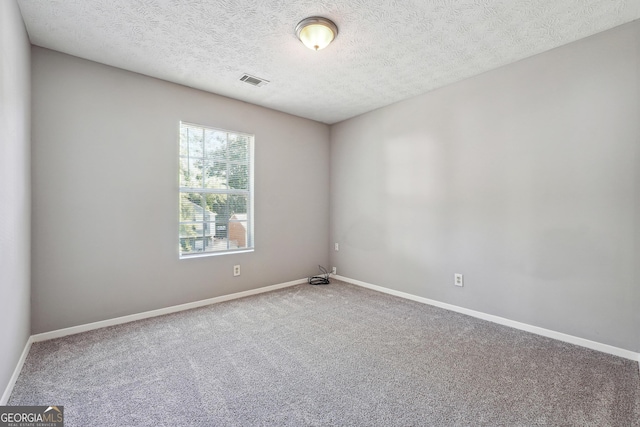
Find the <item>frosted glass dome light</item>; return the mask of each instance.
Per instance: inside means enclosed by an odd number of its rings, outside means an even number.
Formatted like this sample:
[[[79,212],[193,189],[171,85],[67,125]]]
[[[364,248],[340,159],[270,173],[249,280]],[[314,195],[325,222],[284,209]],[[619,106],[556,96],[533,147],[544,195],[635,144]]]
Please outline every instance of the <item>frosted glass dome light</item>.
[[[298,38],[309,48],[313,50],[320,50],[329,45],[338,34],[338,30],[336,25],[328,19],[320,17],[310,17],[301,21],[296,27],[295,31]]]

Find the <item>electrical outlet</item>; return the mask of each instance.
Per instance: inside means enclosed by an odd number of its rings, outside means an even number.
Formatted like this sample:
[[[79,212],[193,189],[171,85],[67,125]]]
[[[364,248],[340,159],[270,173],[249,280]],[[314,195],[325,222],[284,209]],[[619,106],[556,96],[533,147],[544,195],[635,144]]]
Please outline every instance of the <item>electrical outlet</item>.
[[[334,246],[335,251],[339,251],[339,243],[335,243]]]
[[[337,269],[336,267],[332,267],[332,274],[335,274],[333,275],[337,274]]]
[[[233,270],[233,275],[235,276],[239,276],[240,274],[240,265],[234,265]]]
[[[456,286],[463,287],[464,285],[463,274],[457,273],[455,273],[454,276],[454,285]]]

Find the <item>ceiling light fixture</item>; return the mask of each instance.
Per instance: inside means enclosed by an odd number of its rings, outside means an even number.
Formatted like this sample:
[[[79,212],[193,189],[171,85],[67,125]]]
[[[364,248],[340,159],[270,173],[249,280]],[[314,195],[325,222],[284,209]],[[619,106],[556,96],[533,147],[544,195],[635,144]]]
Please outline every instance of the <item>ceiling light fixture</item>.
[[[329,45],[338,34],[338,28],[331,20],[321,17],[309,17],[299,22],[296,27],[295,32],[298,38],[309,48],[316,51],[324,48]]]

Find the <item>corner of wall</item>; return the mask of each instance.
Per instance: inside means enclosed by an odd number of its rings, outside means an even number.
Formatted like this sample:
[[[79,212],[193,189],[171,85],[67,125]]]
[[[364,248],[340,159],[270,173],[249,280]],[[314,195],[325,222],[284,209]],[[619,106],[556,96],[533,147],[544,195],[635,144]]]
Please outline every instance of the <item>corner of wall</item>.
[[[0,221],[0,297],[3,303],[0,312],[0,343],[0,390],[4,391],[2,400],[8,399],[13,382],[30,335],[31,213],[31,91],[30,44],[17,2],[12,0],[0,2],[0,55],[4,59],[0,63],[1,68],[0,109]]]

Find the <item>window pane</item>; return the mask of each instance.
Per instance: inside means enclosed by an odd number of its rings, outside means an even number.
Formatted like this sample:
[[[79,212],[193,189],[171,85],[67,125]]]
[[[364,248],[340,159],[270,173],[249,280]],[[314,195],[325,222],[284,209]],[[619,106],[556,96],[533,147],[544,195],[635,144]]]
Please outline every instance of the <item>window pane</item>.
[[[205,194],[207,210],[215,214],[216,218],[215,221],[222,221],[226,222],[228,219],[228,211],[227,204],[228,196],[225,194]]]
[[[238,162],[247,163],[248,161],[248,138],[245,136],[230,134],[229,137],[229,156],[230,160]]]
[[[247,215],[248,197],[245,195],[229,195],[228,199],[228,206],[230,219],[243,220],[247,220]]]
[[[226,145],[227,147],[226,139],[227,135],[226,132],[223,132],[209,129],[205,129],[204,140],[205,156],[208,158],[213,158],[215,157],[221,160],[224,160],[226,155]]]
[[[205,222],[204,225],[204,233],[203,233],[205,237],[214,237],[215,233],[215,222]]]
[[[229,188],[234,189],[248,189],[248,165],[229,164],[229,175],[228,182]]]
[[[204,249],[203,228],[203,223],[198,224],[181,224],[179,233],[180,247],[182,253],[196,252],[200,252]]]
[[[180,224],[180,238],[190,238],[201,239],[203,235],[203,223],[189,223],[185,224]]]
[[[228,223],[225,219],[225,221],[220,221],[216,222],[216,228],[215,235],[216,239],[225,239],[225,242],[228,234]],[[225,245],[226,247],[226,242]]]
[[[245,221],[238,222],[234,221],[230,221],[228,227],[228,234],[229,244],[230,248],[247,248],[247,222]]]
[[[215,222],[204,222],[204,250],[205,252],[214,250],[215,225]]]
[[[189,151],[188,146],[188,130],[189,128],[185,126],[181,126],[180,131],[180,136],[179,155],[182,156],[188,156]]]
[[[179,184],[181,187],[188,186],[187,184],[189,180],[189,162],[188,158],[180,158],[179,161],[179,180],[180,180]]]
[[[188,156],[202,158],[203,156],[203,128],[189,127],[187,128],[188,148]]]
[[[205,164],[205,188],[222,189],[228,188],[227,177],[227,168],[226,163],[222,163],[220,162],[207,160]]]
[[[180,186],[185,187],[193,187],[200,188],[202,187],[203,171],[203,161],[200,159],[192,159],[180,158]]]
[[[187,254],[193,252],[194,252],[196,238],[182,238],[182,237],[179,239],[180,243],[180,253],[183,254]]]
[[[199,221],[204,221],[206,210],[202,208],[203,200],[201,194],[197,193],[182,193],[180,199],[180,222]]]

